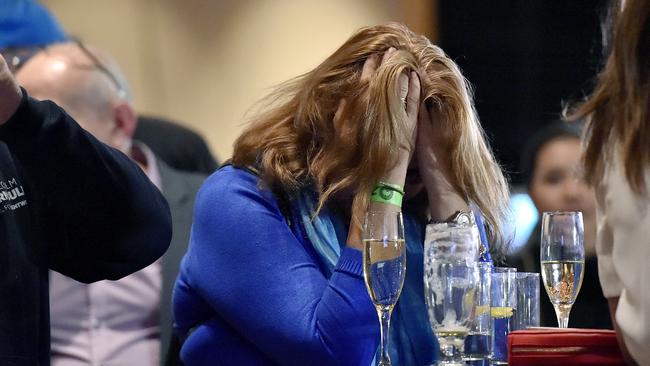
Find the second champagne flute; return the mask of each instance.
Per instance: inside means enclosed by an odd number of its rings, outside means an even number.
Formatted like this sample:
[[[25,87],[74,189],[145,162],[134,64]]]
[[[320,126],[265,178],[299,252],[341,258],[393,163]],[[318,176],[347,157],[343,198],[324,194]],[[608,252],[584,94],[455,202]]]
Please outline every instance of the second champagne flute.
[[[405,278],[406,270],[406,253],[403,221],[401,212],[368,211],[365,217],[363,232],[364,252],[363,259],[365,283],[372,301],[376,308],[381,327],[381,337],[379,366],[390,366],[391,364],[388,352],[388,339],[391,313],[399,298]]]
[[[548,295],[555,309],[559,327],[567,329],[570,310],[582,285],[584,266],[584,234],[582,212],[544,212],[542,222],[540,259],[541,263],[542,279]]]

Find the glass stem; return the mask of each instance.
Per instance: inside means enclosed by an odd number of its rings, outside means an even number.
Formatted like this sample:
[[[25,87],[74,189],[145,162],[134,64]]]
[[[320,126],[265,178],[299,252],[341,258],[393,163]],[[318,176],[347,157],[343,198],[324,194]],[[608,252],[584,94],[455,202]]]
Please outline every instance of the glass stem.
[[[377,311],[379,318],[381,327],[380,328],[381,333],[380,352],[380,360],[378,364],[380,366],[389,366],[391,365],[388,351],[389,331],[390,326],[391,310],[383,307],[379,307]]]
[[[554,306],[558,322],[559,329],[560,328],[568,328],[568,326],[569,316],[572,305],[568,304],[554,304]]]
[[[454,358],[454,353],[455,355],[453,343],[452,345],[446,338],[444,344],[441,344],[442,355],[444,360],[450,360]]]

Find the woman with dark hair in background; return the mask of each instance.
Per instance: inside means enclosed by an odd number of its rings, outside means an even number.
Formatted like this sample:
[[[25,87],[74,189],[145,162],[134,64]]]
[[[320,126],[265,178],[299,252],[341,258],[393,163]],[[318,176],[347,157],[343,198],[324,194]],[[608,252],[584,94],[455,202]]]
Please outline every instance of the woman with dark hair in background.
[[[180,355],[186,365],[369,365],[379,341],[379,324],[363,280],[360,223],[366,210],[404,213],[408,265],[403,292],[394,313],[390,335],[391,357],[396,365],[428,365],[435,359],[436,343],[427,318],[423,282],[423,233],[428,217],[439,222],[454,221],[475,205],[486,219],[492,244],[497,243],[508,197],[508,186],[486,143],[476,115],[466,81],[455,64],[439,48],[397,23],[361,29],[314,70],[281,86],[266,107],[234,144],[233,165],[222,168],[208,179],[198,195],[190,245],[181,267],[174,295],[176,329],[184,341]],[[368,200],[378,183],[404,187],[404,207]]]
[[[650,365],[650,176],[649,172],[650,164],[650,0],[624,0],[621,5],[617,2],[612,13],[614,19],[607,62],[599,76],[596,88],[588,99],[574,111],[572,119],[587,118],[584,160],[586,180],[596,189],[598,226],[596,245],[600,279],[604,294],[608,299],[613,320],[619,341],[630,362],[635,361],[643,365]]]
[[[598,277],[595,243],[596,226],[595,217],[595,196],[592,188],[588,186],[582,177],[580,158],[581,154],[580,131],[576,126],[561,122],[555,122],[540,130],[529,142],[522,159],[523,175],[530,195],[541,217],[543,211],[579,211],[583,213],[585,233],[585,271],[581,290],[571,312],[570,326],[576,328],[612,328],[607,302],[603,296]],[[512,263],[519,271],[540,272],[540,226],[538,222],[527,243],[513,258]],[[541,294],[540,298],[541,326],[557,326],[554,308],[546,294]]]

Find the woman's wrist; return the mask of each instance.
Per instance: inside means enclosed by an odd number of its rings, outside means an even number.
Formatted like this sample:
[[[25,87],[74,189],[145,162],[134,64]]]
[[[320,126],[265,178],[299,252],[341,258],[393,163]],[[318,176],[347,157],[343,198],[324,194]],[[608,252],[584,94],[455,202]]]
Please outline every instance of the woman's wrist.
[[[355,249],[363,251],[363,247],[362,236],[361,228],[352,220],[350,226],[346,243],[347,246]]]
[[[402,187],[404,187],[405,181],[410,160],[410,152],[405,149],[400,149],[399,155],[397,159],[397,163],[387,171],[384,175],[379,181]]]
[[[429,194],[429,208],[432,221],[444,221],[448,219],[453,215],[459,212],[466,212],[470,211],[469,205],[462,196],[454,192],[455,193],[443,194],[434,194],[436,195]]]
[[[448,178],[441,174],[432,174],[428,177],[423,177],[427,192],[429,203],[430,216],[433,221],[444,221],[459,211],[466,212],[470,210],[468,202],[465,198],[450,181]]]

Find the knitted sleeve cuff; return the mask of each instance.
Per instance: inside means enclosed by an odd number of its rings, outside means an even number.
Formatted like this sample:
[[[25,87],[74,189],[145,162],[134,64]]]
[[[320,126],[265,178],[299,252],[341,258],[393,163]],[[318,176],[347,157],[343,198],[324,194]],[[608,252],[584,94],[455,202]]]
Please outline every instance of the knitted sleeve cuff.
[[[363,266],[362,251],[349,247],[345,247],[342,252],[334,271],[346,273],[352,275],[362,277],[363,275]]]

